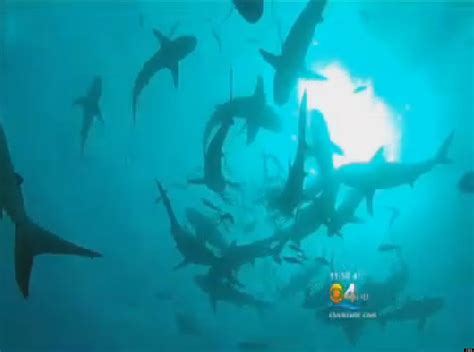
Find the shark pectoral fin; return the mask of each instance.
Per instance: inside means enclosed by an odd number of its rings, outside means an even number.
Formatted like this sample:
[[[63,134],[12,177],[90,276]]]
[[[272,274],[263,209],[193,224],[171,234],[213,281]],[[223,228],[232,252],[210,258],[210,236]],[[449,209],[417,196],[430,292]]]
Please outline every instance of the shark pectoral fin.
[[[171,42],[169,38],[166,36],[160,31],[156,29],[153,29],[153,33],[156,38],[157,38],[160,43],[161,47],[168,45]]]
[[[172,75],[174,86],[176,88],[178,88],[179,84],[179,64],[177,61],[176,63],[169,67],[170,71]]]
[[[323,81],[327,81],[328,79],[327,77],[323,75],[304,67],[304,68],[300,70],[300,75],[299,73],[300,78],[302,78],[310,80]]]
[[[340,156],[344,156],[345,154],[343,149],[338,145],[332,142],[332,146],[331,146],[333,153]]]
[[[188,265],[189,263],[190,262],[186,259],[183,259],[183,261],[179,263],[179,264],[174,267],[173,266],[173,270],[178,270]]]
[[[426,324],[426,318],[424,317],[422,318],[418,321],[418,323],[417,327],[418,331],[422,331],[424,328]]]
[[[370,190],[372,191],[368,191],[366,195],[366,200],[368,213],[372,216],[373,216],[373,200],[375,192],[375,190]]]
[[[247,145],[251,145],[255,140],[257,134],[259,130],[259,126],[257,124],[248,122],[247,125]]]
[[[21,186],[22,185],[24,181],[23,177],[19,174],[15,172],[15,175],[14,173],[16,180],[17,184]]]
[[[280,57],[276,55],[266,51],[262,49],[259,50],[259,51],[263,59],[268,63],[276,70],[277,70],[280,64]]]

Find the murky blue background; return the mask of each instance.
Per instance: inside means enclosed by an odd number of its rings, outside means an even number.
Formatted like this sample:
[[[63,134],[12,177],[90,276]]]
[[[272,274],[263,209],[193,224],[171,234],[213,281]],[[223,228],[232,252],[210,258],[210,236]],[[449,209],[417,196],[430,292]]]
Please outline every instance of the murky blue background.
[[[252,310],[221,304],[215,316],[206,297],[193,283],[192,277],[206,268],[191,267],[177,272],[171,270],[181,259],[170,236],[168,221],[161,206],[154,203],[156,192],[153,180],[156,176],[168,187],[175,209],[184,222],[184,207],[199,204],[199,197],[209,194],[201,189],[172,187],[182,183],[202,165],[201,142],[203,127],[215,104],[226,100],[229,94],[228,71],[234,67],[234,94],[251,94],[257,75],[264,74],[267,94],[271,100],[272,71],[257,53],[260,47],[276,52],[279,46],[276,21],[280,21],[285,35],[305,2],[267,2],[264,17],[257,25],[248,25],[234,12],[227,22],[221,23],[231,7],[229,2],[180,1],[176,2],[20,2],[8,0],[2,4],[2,32],[1,116],[17,171],[24,177],[24,191],[29,214],[43,225],[66,238],[103,252],[104,258],[97,261],[66,257],[42,257],[37,260],[31,282],[31,297],[25,302],[17,290],[13,272],[13,226],[8,219],[0,221],[0,351],[54,350],[63,351],[114,350],[231,351],[240,340],[263,340],[277,349],[309,351],[324,350],[420,350],[458,351],[474,345],[473,199],[455,188],[460,175],[473,166],[473,7],[470,3],[416,2],[330,2],[316,34],[319,45],[308,52],[307,63],[340,63],[352,75],[372,80],[376,94],[402,116],[400,160],[416,162],[430,157],[451,129],[456,133],[450,154],[455,162],[420,178],[413,189],[407,187],[381,192],[376,197],[376,215],[371,219],[362,205],[358,213],[367,220],[365,224],[350,226],[344,232],[344,239],[330,238],[321,230],[303,245],[310,254],[334,253],[339,269],[357,270],[382,279],[390,271],[392,258],[375,250],[387,236],[401,245],[411,276],[404,297],[444,296],[446,307],[429,319],[424,331],[419,333],[414,322],[389,324],[383,331],[376,323],[366,325],[356,346],[351,346],[339,328],[315,319],[313,311],[301,309],[302,296],[281,300],[276,291],[297,270],[290,265],[278,266],[269,258],[242,269],[242,279],[251,293],[274,302],[276,307],[261,317]],[[289,103],[279,110],[285,129],[279,136],[261,131],[255,144],[247,148],[238,128],[232,133],[226,153],[229,173],[255,193],[262,183],[261,151],[273,151],[285,166],[295,151],[289,135],[294,134],[298,104],[296,89]],[[137,125],[132,128],[131,95],[134,78],[144,62],[159,46],[150,29],[159,28],[165,33],[178,21],[177,34],[195,34],[198,38],[198,49],[180,65],[180,89],[174,90],[169,72],[160,72],[141,96]],[[88,140],[85,159],[80,159],[79,140],[82,113],[70,103],[85,92],[95,74],[103,76],[102,110],[106,125],[95,124]],[[205,334],[198,337],[180,335],[175,325],[175,312],[191,312],[199,321]],[[254,234],[229,234],[243,243],[272,233],[262,217]],[[403,213],[390,233],[385,232],[389,215],[381,205],[396,205]],[[207,18],[211,19],[222,35],[223,50],[220,54]],[[161,301],[154,296],[160,291],[172,291],[173,301]],[[363,136],[368,128],[362,125],[352,133]],[[252,207],[251,194],[241,202]],[[262,208],[250,211],[261,215]]]

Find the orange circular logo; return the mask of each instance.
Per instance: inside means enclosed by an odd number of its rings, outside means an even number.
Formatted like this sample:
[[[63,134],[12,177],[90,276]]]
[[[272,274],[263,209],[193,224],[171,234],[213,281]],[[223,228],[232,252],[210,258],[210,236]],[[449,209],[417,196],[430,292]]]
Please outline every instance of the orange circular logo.
[[[342,302],[343,300],[343,289],[341,284],[337,283],[334,284],[333,283],[330,289],[330,298],[333,303],[338,304]]]

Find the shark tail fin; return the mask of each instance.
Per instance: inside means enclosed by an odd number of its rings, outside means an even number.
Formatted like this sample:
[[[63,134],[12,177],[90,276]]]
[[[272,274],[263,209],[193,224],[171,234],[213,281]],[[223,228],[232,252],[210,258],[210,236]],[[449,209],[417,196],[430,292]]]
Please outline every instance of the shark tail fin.
[[[25,299],[29,296],[29,284],[34,262],[34,257],[43,254],[64,255],[72,255],[93,258],[103,256],[99,253],[85,248],[63,239],[53,233],[42,228],[29,220],[16,225],[15,244],[15,273],[17,283]]]
[[[275,70],[277,69],[279,65],[280,57],[276,55],[266,51],[262,49],[259,50],[261,51],[259,51],[263,59],[272,66]]]
[[[438,150],[435,159],[436,164],[447,164],[451,163],[451,159],[447,155],[454,136],[454,132],[451,132],[449,136],[445,139],[443,143]]]

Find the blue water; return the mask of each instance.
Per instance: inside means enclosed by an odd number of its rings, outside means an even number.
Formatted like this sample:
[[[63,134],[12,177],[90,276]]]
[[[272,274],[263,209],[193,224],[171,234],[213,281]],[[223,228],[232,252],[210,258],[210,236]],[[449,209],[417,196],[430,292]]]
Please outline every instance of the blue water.
[[[182,259],[169,233],[168,217],[156,199],[155,177],[164,183],[179,219],[185,224],[184,211],[187,206],[200,206],[203,195],[219,204],[219,198],[202,187],[181,187],[188,177],[202,172],[202,131],[216,104],[227,101],[229,94],[229,70],[232,66],[234,95],[252,94],[258,74],[264,76],[267,99],[271,104],[273,70],[259,57],[258,48],[278,52],[277,21],[284,37],[306,2],[266,2],[264,16],[256,25],[247,24],[235,11],[224,23],[231,1],[125,2],[74,1],[70,3],[2,0],[0,21],[2,69],[0,77],[1,116],[15,167],[24,179],[23,189],[29,215],[45,227],[70,240],[102,252],[103,259],[43,256],[36,260],[27,301],[18,291],[13,268],[14,226],[6,217],[0,223],[0,351],[149,351],[233,351],[241,340],[266,343],[269,350],[302,351],[457,351],[474,345],[473,197],[459,192],[455,185],[463,173],[474,167],[473,74],[474,7],[468,2],[329,2],[315,36],[319,44],[308,51],[306,63],[322,67],[335,62],[352,76],[371,81],[375,94],[396,114],[400,137],[398,161],[415,162],[430,158],[445,136],[456,131],[450,154],[453,164],[438,167],[418,180],[412,189],[408,186],[376,193],[374,217],[367,215],[364,202],[357,211],[366,223],[346,226],[343,238],[327,237],[324,227],[303,242],[302,247],[311,258],[319,255],[334,256],[337,271],[356,271],[381,280],[393,271],[394,256],[376,250],[387,239],[401,245],[410,280],[400,298],[444,297],[444,307],[429,318],[423,331],[417,331],[417,321],[389,323],[383,330],[375,321],[363,325],[356,343],[352,345],[340,327],[315,318],[315,311],[302,308],[303,293],[282,299],[277,292],[299,269],[291,264],[278,265],[270,258],[256,260],[255,266],[244,266],[238,276],[252,295],[273,302],[271,309],[260,315],[253,310],[220,303],[215,315],[206,296],[193,282],[194,275],[207,273],[205,267],[192,266],[176,271],[171,270]],[[298,103],[296,86],[288,104],[276,108],[284,127],[280,134],[260,131],[254,144],[247,147],[239,126],[232,130],[225,151],[226,174],[245,185],[245,193],[231,208],[238,224],[223,233],[242,244],[271,235],[273,228],[266,218],[264,208],[253,201],[262,189],[262,152],[272,152],[286,167],[296,148],[290,137],[295,132]],[[192,34],[198,38],[198,48],[180,64],[180,87],[175,89],[169,72],[159,72],[140,96],[137,123],[133,127],[131,100],[133,82],[142,65],[159,47],[152,28],[167,32],[178,22],[177,35]],[[83,159],[79,151],[80,110],[71,106],[72,101],[85,92],[96,74],[103,77],[102,111],[105,122],[93,124]],[[175,315],[179,311],[194,316],[204,333],[198,336],[182,335],[177,329]],[[389,215],[385,205],[397,206],[402,212],[392,229],[386,232]],[[378,132],[361,123],[351,134],[359,135],[356,144]],[[249,219],[258,220],[254,233],[243,233],[241,224]],[[213,37],[209,17],[222,37],[222,53]],[[170,292],[171,300],[156,298],[157,292]],[[346,119],[356,119],[356,111]]]

